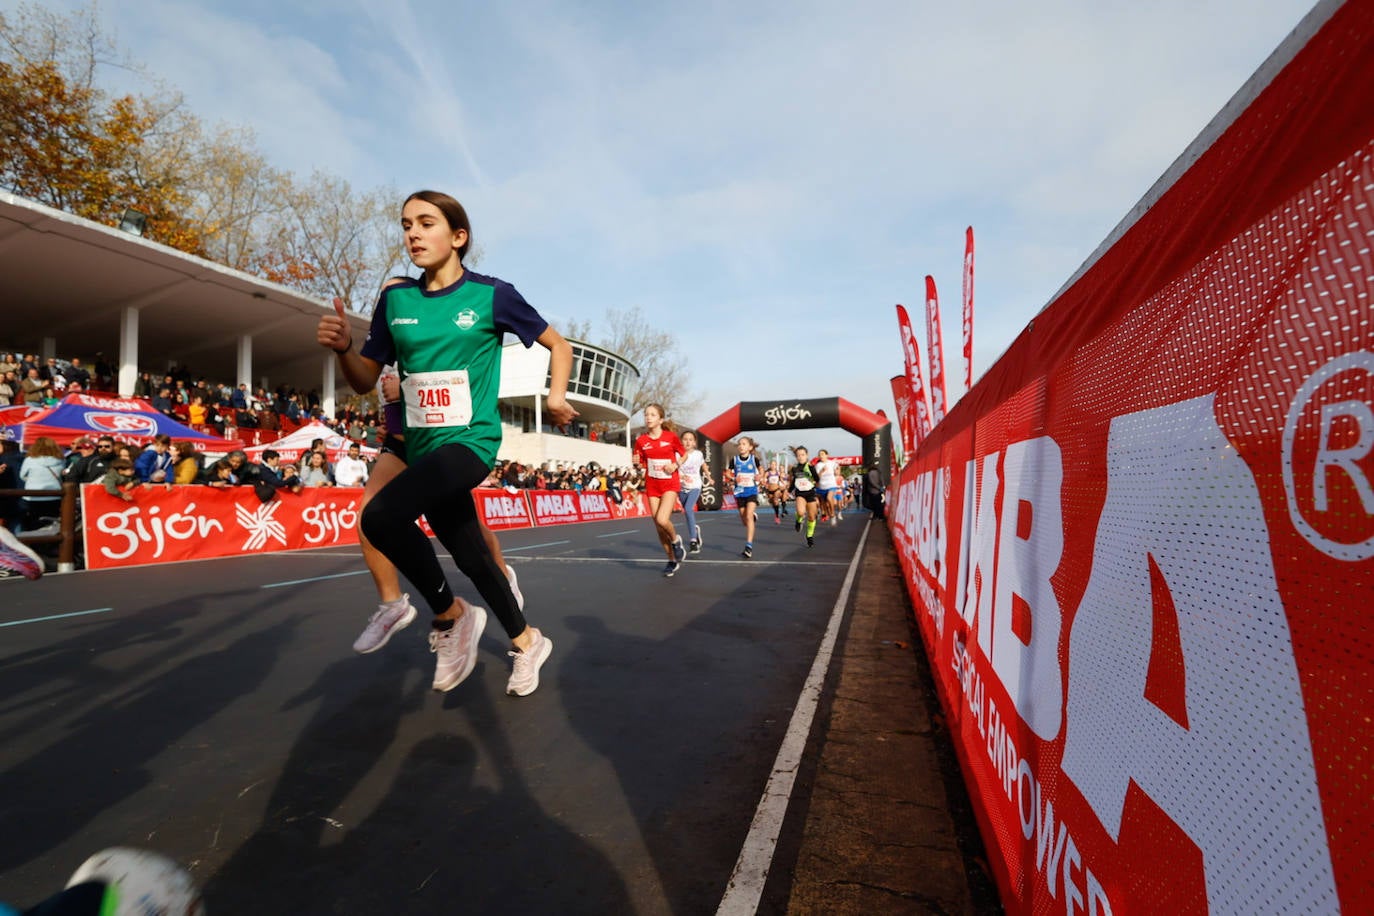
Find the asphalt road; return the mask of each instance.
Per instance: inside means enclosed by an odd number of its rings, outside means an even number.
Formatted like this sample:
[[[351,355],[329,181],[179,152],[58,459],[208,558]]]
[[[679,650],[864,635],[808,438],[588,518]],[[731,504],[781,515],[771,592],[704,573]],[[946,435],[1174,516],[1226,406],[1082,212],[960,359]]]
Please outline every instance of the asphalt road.
[[[704,550],[669,580],[648,519],[505,532],[501,539],[527,599],[526,613],[556,644],[534,696],[507,697],[506,639],[492,618],[474,675],[449,694],[433,693],[423,617],[378,654],[356,657],[349,648],[376,599],[355,547],[0,582],[0,899],[26,906],[59,888],[87,854],[114,844],[150,847],[186,863],[203,886],[210,913],[715,913],[863,533],[866,512],[819,530],[815,548],[763,512],[753,560],[741,559],[742,529],[733,513],[703,514]],[[475,597],[466,580],[452,571],[459,594]]]

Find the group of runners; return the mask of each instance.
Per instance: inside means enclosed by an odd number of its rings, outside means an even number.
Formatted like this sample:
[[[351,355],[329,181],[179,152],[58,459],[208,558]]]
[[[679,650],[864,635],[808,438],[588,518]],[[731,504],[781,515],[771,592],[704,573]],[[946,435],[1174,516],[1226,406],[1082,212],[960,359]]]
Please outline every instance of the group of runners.
[[[553,650],[552,640],[526,620],[518,579],[502,555],[499,541],[478,515],[470,492],[487,477],[502,439],[498,400],[501,342],[507,332],[529,347],[537,343],[550,351],[550,382],[544,408],[554,426],[565,426],[579,414],[565,399],[573,360],[570,344],[508,282],[468,271],[462,261],[472,242],[472,229],[462,204],[443,192],[419,191],[404,200],[400,219],[406,251],[422,276],[393,278],[382,289],[366,339],[357,349],[341,303],[318,321],[317,342],[335,353],[344,378],[359,394],[377,388],[384,405],[386,436],[361,501],[359,531],[361,548],[380,600],[353,648],[361,654],[376,652],[419,615],[399,582],[403,574],[432,613],[428,640],[436,659],[433,689],[450,691],[472,673],[489,607],[511,640],[508,694],[525,697],[539,686],[539,672]],[[695,514],[706,466],[694,432],[669,429],[662,404],[644,408],[645,431],[633,444],[633,460],[645,473],[645,494],[666,562],[662,575],[674,577],[689,553],[700,553],[704,539]],[[752,558],[759,493],[766,493],[780,525],[789,496],[795,503],[795,527],[813,547],[818,518],[842,519],[843,487],[837,465],[823,449],[813,465],[804,447],[795,448],[796,462],[784,474],[775,460],[763,469],[755,441],[745,436],[726,470],[745,531],[744,558]],[[452,590],[433,545],[416,523],[422,516],[487,606],[469,603]],[[673,512],[681,504],[687,523],[687,543],[674,527]]]
[[[756,440],[742,435],[737,441],[737,451],[723,473],[730,485],[745,537],[741,557],[753,559],[759,499],[766,494],[773,509],[776,523],[781,525],[789,498],[795,502],[795,530],[801,532],[804,525],[807,547],[814,547],[817,522],[828,521],[832,526],[842,519],[849,497],[838,463],[823,448],[812,463],[806,447],[794,448],[795,461],[784,475],[775,459],[764,469]],[[662,572],[666,578],[675,576],[688,554],[701,552],[702,537],[695,512],[706,467],[694,433],[686,430],[680,437],[665,425],[662,405],[649,404],[644,411],[646,431],[637,438],[633,448],[634,463],[645,470],[646,492],[657,535],[668,561]],[[673,523],[673,512],[679,503],[683,507],[688,529],[688,541],[685,546]]]

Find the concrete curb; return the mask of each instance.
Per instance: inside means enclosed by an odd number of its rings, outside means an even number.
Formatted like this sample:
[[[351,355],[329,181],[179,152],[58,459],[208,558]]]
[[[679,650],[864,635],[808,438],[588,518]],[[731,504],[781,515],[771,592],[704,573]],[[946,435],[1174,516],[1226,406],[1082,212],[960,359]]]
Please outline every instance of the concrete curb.
[[[829,715],[816,742],[815,775],[799,843],[787,911],[796,914],[987,914],[1003,912],[986,868],[981,845],[915,627],[911,608],[885,523],[875,520],[861,562],[848,621],[838,645],[829,684]]]

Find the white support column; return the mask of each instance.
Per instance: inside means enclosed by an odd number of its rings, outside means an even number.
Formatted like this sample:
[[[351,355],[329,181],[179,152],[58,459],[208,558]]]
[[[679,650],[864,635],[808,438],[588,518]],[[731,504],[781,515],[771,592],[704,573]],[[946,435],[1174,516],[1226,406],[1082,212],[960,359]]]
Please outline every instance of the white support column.
[[[247,383],[253,390],[252,369],[253,340],[251,335],[244,334],[239,337],[238,342],[235,387],[240,384]]]
[[[131,397],[138,377],[139,347],[139,312],[137,308],[126,307],[121,311],[121,316],[118,363],[116,388],[121,397]]]
[[[543,435],[542,412],[542,395],[537,389],[534,395],[534,429],[538,446],[538,452],[541,464],[547,462],[549,454],[548,445]]]
[[[326,417],[332,419],[336,412],[335,400],[336,380],[336,358],[331,355],[324,357],[323,370],[323,378],[321,392],[321,407]]]

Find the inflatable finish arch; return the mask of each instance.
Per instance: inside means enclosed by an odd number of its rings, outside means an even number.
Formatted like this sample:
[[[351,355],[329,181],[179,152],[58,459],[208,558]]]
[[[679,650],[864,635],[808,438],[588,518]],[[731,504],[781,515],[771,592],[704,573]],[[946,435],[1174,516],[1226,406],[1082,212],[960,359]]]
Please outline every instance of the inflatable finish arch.
[[[888,480],[891,450],[891,424],[883,414],[871,412],[841,398],[789,401],[741,402],[699,427],[700,445],[710,472],[703,476],[703,487],[699,504],[702,509],[721,509],[723,494],[722,474],[725,458],[721,445],[744,430],[771,431],[795,429],[840,427],[862,438],[862,455],[865,467],[878,466],[885,485]]]

